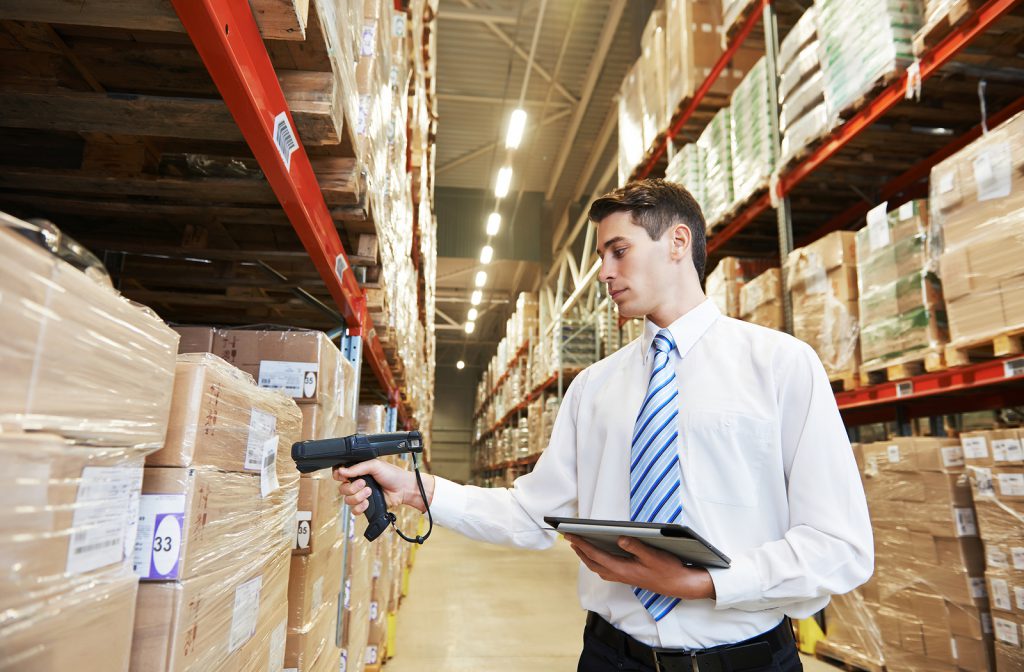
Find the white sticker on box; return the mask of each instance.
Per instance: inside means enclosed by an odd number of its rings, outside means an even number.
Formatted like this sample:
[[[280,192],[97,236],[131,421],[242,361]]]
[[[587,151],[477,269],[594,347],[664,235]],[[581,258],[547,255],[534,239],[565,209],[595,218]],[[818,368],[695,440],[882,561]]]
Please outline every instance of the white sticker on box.
[[[1009,568],[1009,559],[1002,547],[987,544],[985,545],[986,555],[986,564],[988,568],[999,570]]]
[[[993,621],[995,629],[995,636],[998,641],[1011,645],[1015,647],[1020,647],[1020,641],[1018,627],[1015,622],[998,617],[994,617]]]
[[[983,633],[988,634],[993,634],[993,627],[991,615],[988,611],[981,613],[981,621]]]
[[[1009,583],[1004,579],[992,577],[990,581],[992,591],[991,593],[992,607],[1009,612],[1012,608],[1010,596]]]
[[[1017,610],[1024,611],[1024,587],[1018,586],[1014,588],[1014,599],[1015,605]]]
[[[979,599],[987,597],[987,590],[984,578],[982,577],[968,577],[969,592],[973,598]]]
[[[311,525],[312,511],[298,511],[296,519],[297,523],[296,535],[293,544],[293,549],[308,549],[311,536]]]
[[[898,208],[898,217],[899,221],[905,221],[914,217],[915,205],[913,201],[909,201]]]
[[[268,672],[276,672],[283,669],[286,651],[287,633],[287,616],[275,629],[271,635],[270,644],[270,652],[268,662]]]
[[[251,410],[246,446],[244,469],[252,471],[260,471],[262,466],[263,451],[267,440],[276,433],[276,424],[277,420],[276,415],[255,409]]]
[[[121,561],[125,556],[125,537],[132,524],[137,524],[137,515],[130,521],[133,492],[137,493],[141,486],[142,468],[108,467],[85,467],[82,471],[75,502],[72,520],[72,534],[69,542],[66,569],[68,574],[79,574]]]
[[[979,202],[1008,196],[1011,192],[1012,172],[1012,163],[1009,142],[1001,142],[993,145],[980,153],[973,161],[973,170],[976,183]]]
[[[344,583],[343,594],[343,604],[345,610],[349,610],[351,606],[351,579],[347,578]]]
[[[317,362],[289,362],[265,360],[260,362],[258,381],[260,388],[278,390],[296,399],[315,399],[319,367]]]
[[[138,468],[138,481],[137,486],[131,489],[129,497],[130,497],[126,516],[126,524],[123,547],[123,558],[132,558],[137,540],[139,521],[141,486],[143,478],[143,472],[142,468]]]
[[[888,463],[900,463],[900,452],[898,444],[892,444],[887,447]]]
[[[235,591],[231,626],[229,636],[229,652],[234,652],[255,634],[259,610],[259,601],[262,584],[262,576],[258,576],[238,586]]]
[[[373,665],[377,663],[378,657],[378,646],[368,646],[366,649],[366,654],[365,661],[367,665]]]
[[[369,22],[363,25],[361,33],[361,47],[360,52],[362,57],[371,57],[375,56],[376,31],[377,29],[376,22]]]
[[[369,122],[371,102],[371,97],[368,95],[361,95],[359,98],[358,112],[356,126],[356,132],[358,136],[366,136]]]
[[[1014,569],[1019,570],[1024,570],[1024,547],[1011,547],[1011,553]]]
[[[869,246],[871,250],[875,250],[890,244],[891,241],[887,217],[886,215],[888,203],[884,202],[870,210],[867,214],[867,226],[868,230]]]
[[[379,615],[379,605],[377,601],[373,601],[370,603],[369,614],[369,621],[376,621]]]
[[[939,194],[945,194],[950,192],[954,189],[955,181],[955,173],[949,172],[940,176],[939,181]]]
[[[964,457],[962,448],[959,446],[950,446],[941,448],[942,459],[944,467],[955,467],[964,465]]]
[[[405,37],[407,32],[406,27],[406,17],[404,13],[399,13],[394,15],[392,21],[392,28],[394,37],[399,37],[397,38]]]
[[[312,589],[312,604],[314,605],[314,609],[318,609],[319,605],[321,605],[323,601],[323,595],[324,577],[320,576],[314,583]]]
[[[996,478],[999,485],[999,491],[1001,495],[1012,497],[1024,497],[1024,473],[1016,473],[1014,474],[997,474]]]
[[[1021,442],[1017,439],[1001,439],[997,440],[993,440],[993,458],[995,462],[1019,462],[1024,460],[1024,452],[1022,452]]]
[[[973,469],[973,476],[977,491],[976,497],[994,497],[995,493],[992,470],[988,468],[977,467]]]
[[[371,578],[375,579],[380,577],[382,572],[382,563],[380,559],[375,559],[372,567]]]
[[[957,646],[955,638],[951,637],[950,643],[952,654],[953,659],[959,659]]]
[[[977,436],[973,437],[966,437],[962,438],[961,443],[965,458],[975,460],[988,458],[988,453],[987,442],[984,436]]]
[[[347,672],[347,658],[348,654],[347,649],[341,649],[341,656],[340,663],[339,672]]]
[[[958,537],[972,536],[977,536],[977,528],[973,509],[965,507],[954,507],[954,512],[957,534]]]
[[[279,440],[279,436],[275,435],[265,442],[264,446],[260,477],[261,497],[266,498],[275,490],[279,487],[279,482],[277,476],[277,455]]]
[[[133,551],[133,572],[142,579],[177,579],[180,574],[180,562],[186,494],[143,494],[140,499],[136,542]]]

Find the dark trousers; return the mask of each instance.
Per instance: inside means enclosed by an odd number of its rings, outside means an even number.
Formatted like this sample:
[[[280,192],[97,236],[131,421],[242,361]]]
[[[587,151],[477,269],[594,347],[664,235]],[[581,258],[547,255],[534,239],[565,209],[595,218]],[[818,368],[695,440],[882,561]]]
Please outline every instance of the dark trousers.
[[[584,646],[576,672],[618,672],[622,671],[643,672],[655,672],[653,667],[631,658],[599,640],[592,635],[586,634],[584,638]],[[754,669],[746,669],[741,672],[801,672],[803,669],[796,646],[794,644],[775,652],[771,665]]]

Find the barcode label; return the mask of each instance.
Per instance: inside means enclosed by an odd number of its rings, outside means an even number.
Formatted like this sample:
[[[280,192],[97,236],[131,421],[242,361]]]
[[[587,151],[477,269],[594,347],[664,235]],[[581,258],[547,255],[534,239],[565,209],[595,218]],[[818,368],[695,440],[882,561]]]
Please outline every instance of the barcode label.
[[[286,112],[281,112],[275,117],[274,124],[274,142],[283,160],[287,170],[290,170],[290,161],[292,153],[298,148],[298,144],[290,124]]]
[[[1004,374],[1006,378],[1009,378],[1024,375],[1024,358],[1016,358],[1018,359],[1009,360],[1004,363]]]
[[[266,441],[276,433],[276,423],[277,419],[275,415],[254,408],[251,412],[245,452],[244,469],[250,471],[260,471]]]
[[[280,486],[277,476],[276,464],[279,441],[279,436],[275,434],[265,442],[260,479],[261,493],[261,497],[265,498]]]
[[[978,532],[974,515],[974,510],[970,508],[962,508],[958,507],[954,509],[957,532],[957,537],[973,536],[977,536]]]
[[[913,381],[905,381],[896,384],[896,394],[897,398],[899,398],[912,395],[914,392]]]
[[[91,544],[77,547],[72,549],[72,554],[84,554],[118,545],[123,542],[121,539],[112,538]]]
[[[65,570],[71,575],[90,571],[120,561],[125,553],[126,535],[133,532],[137,523],[137,499],[142,480],[142,468],[108,467],[87,467],[82,470],[72,516],[71,533]]]

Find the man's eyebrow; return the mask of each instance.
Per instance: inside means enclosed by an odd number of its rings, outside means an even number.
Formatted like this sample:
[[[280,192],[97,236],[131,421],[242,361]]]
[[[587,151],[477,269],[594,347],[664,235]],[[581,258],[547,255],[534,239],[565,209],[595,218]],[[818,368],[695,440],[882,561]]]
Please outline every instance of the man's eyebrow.
[[[598,246],[597,253],[599,254],[608,247],[616,243],[626,241],[625,237],[621,236],[617,236],[610,239],[603,244]]]

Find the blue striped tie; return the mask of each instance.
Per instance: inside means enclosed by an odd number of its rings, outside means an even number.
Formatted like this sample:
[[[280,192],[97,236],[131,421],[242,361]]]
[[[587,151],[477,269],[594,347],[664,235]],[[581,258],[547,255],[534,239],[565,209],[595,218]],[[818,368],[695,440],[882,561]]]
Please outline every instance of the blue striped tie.
[[[679,523],[681,519],[681,484],[678,463],[678,391],[675,372],[670,356],[676,345],[668,329],[661,329],[653,340],[654,361],[647,394],[636,421],[632,442],[630,470],[630,517],[632,521],[645,522]],[[665,596],[640,588],[634,588],[634,592],[656,621],[660,621],[680,602],[679,598]]]

